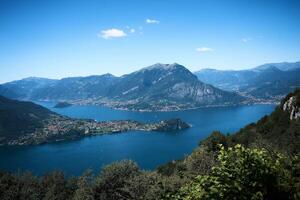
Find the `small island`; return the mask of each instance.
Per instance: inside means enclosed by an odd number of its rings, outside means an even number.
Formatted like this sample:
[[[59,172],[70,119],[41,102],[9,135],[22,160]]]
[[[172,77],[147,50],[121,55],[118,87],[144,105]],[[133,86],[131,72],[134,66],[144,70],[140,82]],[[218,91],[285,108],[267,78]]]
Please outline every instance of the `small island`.
[[[63,108],[68,107],[73,105],[67,102],[59,102],[53,107],[56,108]]]

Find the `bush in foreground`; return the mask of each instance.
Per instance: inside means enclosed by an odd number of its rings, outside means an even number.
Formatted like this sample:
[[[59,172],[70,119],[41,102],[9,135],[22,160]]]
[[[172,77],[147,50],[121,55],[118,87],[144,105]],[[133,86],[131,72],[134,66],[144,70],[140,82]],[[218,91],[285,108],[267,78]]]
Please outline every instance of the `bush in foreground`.
[[[264,150],[245,148],[240,145],[237,145],[233,148],[229,148],[226,150],[222,145],[218,157],[218,165],[214,166],[210,174],[208,175],[197,176],[194,181],[181,188],[178,194],[172,195],[168,195],[167,198],[173,199],[198,200],[224,199],[229,200],[236,199],[242,200],[271,199],[300,199],[299,174],[299,168],[300,170],[299,159],[297,156],[291,161],[290,161],[280,154],[271,154]]]

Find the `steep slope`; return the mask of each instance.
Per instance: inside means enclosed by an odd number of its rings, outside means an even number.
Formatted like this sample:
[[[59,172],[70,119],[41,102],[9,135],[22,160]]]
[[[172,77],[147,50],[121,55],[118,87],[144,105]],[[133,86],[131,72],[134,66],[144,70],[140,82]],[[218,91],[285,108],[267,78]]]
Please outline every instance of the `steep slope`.
[[[247,146],[255,146],[264,147],[268,149],[273,149],[289,154],[295,154],[299,153],[300,145],[300,90],[298,90],[285,97],[281,103],[271,115],[264,117],[256,123],[251,124],[242,129],[237,133],[229,137],[231,142],[229,142],[234,144],[238,143],[243,144]]]
[[[35,130],[43,127],[43,122],[56,114],[43,107],[30,102],[22,102],[15,100],[11,100],[4,97],[0,96],[0,144],[4,140],[9,140],[13,138],[19,137],[19,136],[34,132]]]
[[[173,64],[156,64],[127,75],[124,75],[112,89],[107,96],[113,100],[123,102],[121,107],[128,107],[132,109],[169,110],[191,108],[199,106],[216,105],[223,105],[239,103],[245,99],[234,93],[226,92],[204,83],[198,80],[199,79],[183,66],[175,63]]]

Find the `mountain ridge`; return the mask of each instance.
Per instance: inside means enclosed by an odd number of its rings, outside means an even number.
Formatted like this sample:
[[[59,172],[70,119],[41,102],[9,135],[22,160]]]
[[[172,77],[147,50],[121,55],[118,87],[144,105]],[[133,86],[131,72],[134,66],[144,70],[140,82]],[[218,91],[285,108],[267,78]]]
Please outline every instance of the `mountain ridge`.
[[[239,104],[247,99],[233,92],[226,92],[212,86],[199,81],[195,75],[182,65],[176,63],[170,64],[164,64],[158,63],[120,77],[116,77],[110,74],[99,75],[84,77],[72,77],[60,79],[45,85],[37,84],[33,80],[31,84],[39,86],[32,87],[18,87],[18,84],[7,83],[0,86],[0,94],[10,98],[34,100],[61,101],[71,101],[72,103],[89,104],[97,104],[104,105],[119,109],[146,111],[167,111],[196,108],[202,106],[209,106],[232,105]],[[22,86],[24,79],[17,82]]]
[[[206,69],[195,72],[199,80],[209,83],[218,88],[228,91],[235,91],[241,94],[255,98],[261,101],[268,101],[279,102],[284,96],[298,87],[300,87],[300,62],[291,63],[284,62],[280,63],[274,63],[261,65],[257,67],[251,69],[243,70],[217,70],[213,69],[207,70]]]

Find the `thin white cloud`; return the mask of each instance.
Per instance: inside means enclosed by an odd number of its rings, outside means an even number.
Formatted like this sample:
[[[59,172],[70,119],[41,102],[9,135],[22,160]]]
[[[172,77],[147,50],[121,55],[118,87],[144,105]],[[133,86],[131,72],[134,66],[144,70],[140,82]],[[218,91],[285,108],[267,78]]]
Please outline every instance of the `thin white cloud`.
[[[146,19],[146,23],[151,24],[159,24],[160,22],[160,21],[153,19]]]
[[[133,28],[132,27],[129,31],[131,32],[129,33],[135,33],[135,29]]]
[[[245,43],[249,42],[249,41],[253,39],[250,38],[242,38],[241,41]]]
[[[214,49],[206,47],[199,47],[201,48],[197,48],[196,51],[199,52],[213,52],[214,50]]]
[[[127,36],[127,35],[123,30],[112,28],[113,29],[102,30],[100,34],[98,34],[98,37],[101,37],[105,39],[115,38],[119,38]]]

